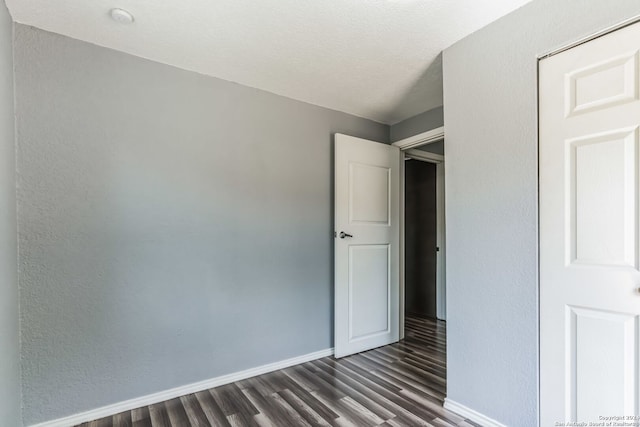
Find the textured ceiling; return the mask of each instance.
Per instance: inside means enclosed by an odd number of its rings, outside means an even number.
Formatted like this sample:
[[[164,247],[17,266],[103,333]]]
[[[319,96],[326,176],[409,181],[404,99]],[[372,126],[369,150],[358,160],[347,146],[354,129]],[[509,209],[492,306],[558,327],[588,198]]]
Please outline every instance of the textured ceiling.
[[[442,86],[441,51],[456,41],[528,2],[527,0],[170,0],[5,0],[15,21],[164,63],[264,90],[295,99],[391,124],[442,104]],[[114,7],[123,8],[133,13],[136,19],[133,25],[118,24],[109,18],[108,11]]]

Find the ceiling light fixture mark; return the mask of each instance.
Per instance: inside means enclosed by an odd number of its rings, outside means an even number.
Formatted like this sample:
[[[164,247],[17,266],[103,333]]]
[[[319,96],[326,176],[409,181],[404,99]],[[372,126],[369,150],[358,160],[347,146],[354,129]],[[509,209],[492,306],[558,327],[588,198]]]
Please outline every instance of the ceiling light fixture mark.
[[[114,8],[110,10],[110,15],[113,20],[119,23],[124,24],[132,24],[135,20],[133,15],[129,12],[123,9],[118,8]]]

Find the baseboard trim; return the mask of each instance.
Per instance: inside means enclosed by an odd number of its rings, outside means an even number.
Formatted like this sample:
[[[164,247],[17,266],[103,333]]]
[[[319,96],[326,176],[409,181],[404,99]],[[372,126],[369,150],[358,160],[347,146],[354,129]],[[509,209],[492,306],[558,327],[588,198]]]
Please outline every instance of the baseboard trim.
[[[334,355],[334,349],[330,348],[284,360],[237,372],[198,382],[182,386],[98,408],[54,420],[32,425],[30,427],[69,427],[86,422],[117,414],[126,411],[176,398],[185,395],[205,390],[278,370],[321,358]]]
[[[445,397],[444,408],[478,424],[484,427],[507,427],[507,426],[480,413],[474,410],[452,400]]]

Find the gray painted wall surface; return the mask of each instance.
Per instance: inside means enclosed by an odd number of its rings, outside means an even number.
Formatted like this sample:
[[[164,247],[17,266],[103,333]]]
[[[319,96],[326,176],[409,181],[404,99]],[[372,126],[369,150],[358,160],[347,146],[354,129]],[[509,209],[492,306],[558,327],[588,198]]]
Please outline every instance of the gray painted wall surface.
[[[510,426],[528,427],[537,425],[537,354],[538,350],[537,287],[537,56],[640,13],[639,0],[618,0],[603,2],[588,0],[537,0],[455,44],[444,52],[444,102],[447,166],[446,170],[448,362],[448,397]]]
[[[442,126],[444,125],[443,107],[437,107],[395,124],[390,127],[390,136],[391,142],[395,142]]]
[[[22,310],[24,423],[38,422],[332,347],[333,338],[332,133],[339,132],[388,143],[388,126],[190,72],[181,70],[17,24],[15,47],[17,75],[19,222]]]
[[[427,152],[443,155],[444,153],[444,141],[439,141],[432,143],[418,147],[416,149]]]
[[[21,425],[20,363],[17,264],[17,251],[15,201],[15,157],[14,114],[13,63],[12,54],[13,24],[4,3],[0,1],[0,425],[13,426]]]

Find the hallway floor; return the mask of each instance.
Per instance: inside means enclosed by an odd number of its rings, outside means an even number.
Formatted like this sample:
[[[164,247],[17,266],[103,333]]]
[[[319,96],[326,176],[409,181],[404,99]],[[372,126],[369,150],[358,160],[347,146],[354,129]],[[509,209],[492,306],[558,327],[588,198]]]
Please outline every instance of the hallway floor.
[[[331,356],[278,371],[98,420],[82,424],[82,427],[119,427],[258,426],[395,426],[478,427],[474,423],[442,408],[446,387],[446,322],[411,317],[406,317],[406,338],[398,343],[337,360]]]

